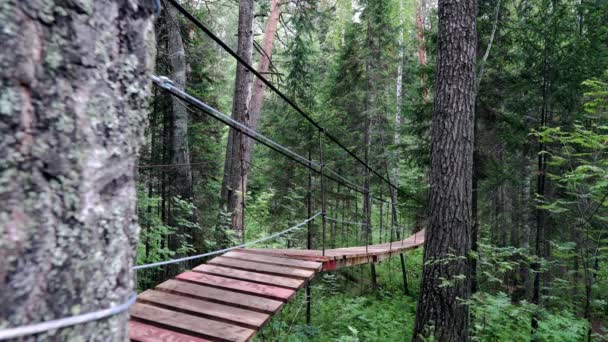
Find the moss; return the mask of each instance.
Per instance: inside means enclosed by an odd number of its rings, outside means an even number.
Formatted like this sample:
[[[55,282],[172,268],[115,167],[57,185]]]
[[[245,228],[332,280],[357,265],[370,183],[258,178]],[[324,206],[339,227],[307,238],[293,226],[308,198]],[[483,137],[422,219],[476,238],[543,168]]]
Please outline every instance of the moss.
[[[74,0],[74,4],[81,10],[87,14],[88,15],[92,15],[93,13],[93,4],[94,6],[93,0]]]
[[[62,63],[63,58],[61,53],[57,47],[55,46],[49,46],[48,50],[46,52],[45,59],[45,63],[47,67],[54,70],[58,68]]]
[[[55,19],[53,13],[55,9],[55,1],[37,0],[30,6],[37,9],[37,15],[40,20],[41,21],[46,24],[52,24]]]
[[[13,111],[17,108],[16,107],[14,102],[17,97],[15,92],[13,88],[5,88],[0,94],[0,115],[13,115]]]

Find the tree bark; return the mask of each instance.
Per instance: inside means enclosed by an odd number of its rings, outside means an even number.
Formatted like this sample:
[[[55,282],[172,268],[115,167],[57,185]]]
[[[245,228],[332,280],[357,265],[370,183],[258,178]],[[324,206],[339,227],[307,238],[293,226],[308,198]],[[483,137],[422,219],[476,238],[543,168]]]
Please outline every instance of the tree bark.
[[[469,254],[471,247],[472,168],[473,161],[475,85],[476,39],[476,16],[477,8],[475,0],[458,1],[450,0],[440,0],[438,10],[439,14],[437,84],[432,125],[430,212],[430,223],[426,233],[424,253],[424,265],[413,340],[420,341],[426,336],[432,335],[437,341],[466,341],[468,337],[468,307],[460,301],[468,299],[470,294],[470,269]]]
[[[545,143],[539,140],[538,149],[537,162],[536,193],[535,191],[536,198],[543,199],[545,194],[545,183],[546,157],[545,153],[546,149]],[[536,229],[535,234],[535,256],[539,259],[545,257],[544,249],[545,237],[544,233],[545,211],[537,204],[535,210]],[[548,97],[548,67],[547,57],[548,52],[545,41],[543,64],[542,102],[540,117],[540,124],[539,131],[541,131],[546,127],[547,119]],[[534,275],[532,297],[531,303],[541,306],[541,278],[540,261],[533,262]],[[535,315],[532,320],[532,326],[534,330],[538,327],[537,317]]]
[[[270,15],[267,21],[262,46],[262,52],[257,70],[262,74],[268,72],[272,56],[272,48],[281,12],[280,4],[279,0],[272,0]],[[265,85],[260,79],[256,78],[253,84],[252,96],[249,105],[248,116],[246,119],[246,125],[256,131],[260,119],[264,96]],[[243,169],[243,179],[239,176],[239,183],[243,188],[237,193],[238,199],[235,204],[241,203],[243,194],[247,192],[248,177],[252,158],[255,141],[245,136],[245,145],[243,151],[243,158],[244,162]],[[233,214],[232,222],[233,224],[233,230],[237,228],[242,219],[242,211],[238,210],[233,210],[237,208],[228,208]]]
[[[188,142],[188,133],[189,115],[186,107],[180,100],[172,96],[171,99],[171,117],[172,121],[171,144],[171,164],[178,165],[173,168],[172,183],[173,196],[179,196],[183,199],[189,200],[192,196],[192,173],[190,165],[190,156]],[[180,30],[179,19],[175,7],[170,5],[166,7],[168,14],[167,22],[168,40],[168,55],[171,68],[171,78],[177,88],[185,90],[186,80],[186,57],[182,38]]]
[[[416,30],[417,48],[417,54],[420,67],[426,67],[428,63],[427,58],[426,46],[424,33],[425,29],[426,9],[426,4],[425,0],[420,0],[416,6],[415,21]],[[427,83],[426,75],[423,73],[420,78],[420,86],[422,93],[423,102],[426,104],[430,100],[428,87],[426,83]]]
[[[229,133],[226,151],[221,196],[228,211],[233,212],[241,209],[237,207],[242,204],[241,187],[243,183],[241,175],[243,170],[243,153],[245,140],[245,136],[232,128]],[[232,118],[247,125],[249,113],[249,102],[251,98],[252,73],[247,70],[242,64],[238,63],[236,70],[235,86],[232,110]],[[239,10],[238,41],[237,54],[246,62],[251,65],[252,61],[254,4],[253,0],[240,0]],[[241,214],[235,215],[233,213],[231,227],[236,230],[243,229],[239,220]]]
[[[130,2],[119,1],[85,2],[7,0],[2,2],[0,40],[6,53],[0,53],[0,153],[3,157],[0,170],[0,326],[15,327],[100,310],[126,301],[133,290],[133,264],[138,237],[134,168],[143,138],[146,102],[149,95],[149,75],[154,65],[154,1]],[[117,341],[127,339],[126,326],[127,312],[109,318],[27,337],[28,341],[56,340]]]
[[[477,257],[470,259],[471,273],[471,293],[476,293],[478,290],[478,275],[477,270],[478,248],[479,226],[479,209],[478,205],[479,203],[479,182],[481,174],[481,166],[480,162],[481,158],[479,144],[479,117],[476,115],[474,119],[474,152],[473,161],[472,184],[472,213],[471,217],[472,221],[471,238],[471,250]]]
[[[370,17],[367,20],[367,47],[370,51],[366,61],[366,79],[367,87],[366,92],[364,125],[363,126],[364,148],[364,162],[369,165],[370,157],[371,143],[372,113],[375,109],[375,86],[374,59],[378,58],[379,54],[374,45],[373,35],[375,35],[371,26]],[[371,179],[371,174],[369,168],[364,168],[364,179],[363,210],[365,226],[364,238],[366,245],[369,244],[369,238],[371,234],[371,199],[370,195]]]

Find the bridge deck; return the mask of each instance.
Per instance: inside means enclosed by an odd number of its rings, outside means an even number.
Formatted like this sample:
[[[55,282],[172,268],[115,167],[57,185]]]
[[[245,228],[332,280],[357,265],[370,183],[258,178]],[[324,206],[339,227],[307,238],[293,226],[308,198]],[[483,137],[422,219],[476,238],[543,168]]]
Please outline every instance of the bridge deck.
[[[358,247],[330,249],[323,251],[317,250],[274,249],[245,249],[235,250],[224,254],[160,284],[155,289],[142,292],[130,311],[129,334],[132,341],[148,342],[173,341],[185,342],[218,341],[248,341],[290,300],[295,296],[296,292],[321,271],[330,271],[342,267],[381,261],[406,250],[421,246],[424,241],[424,230],[402,241]]]

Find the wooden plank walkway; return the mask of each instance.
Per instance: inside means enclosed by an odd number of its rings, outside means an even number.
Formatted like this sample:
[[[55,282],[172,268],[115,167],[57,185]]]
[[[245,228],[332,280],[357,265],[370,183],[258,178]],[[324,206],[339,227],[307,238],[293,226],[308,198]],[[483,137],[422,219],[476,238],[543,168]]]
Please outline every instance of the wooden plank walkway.
[[[419,247],[424,243],[424,230],[397,242],[355,247],[320,250],[274,249],[239,249],[224,254],[160,284],[153,289],[140,293],[135,304],[130,308],[129,335],[132,341],[151,342],[249,341],[284,305],[295,296],[296,292],[321,271],[331,271],[338,268],[367,263],[378,262],[407,250]]]

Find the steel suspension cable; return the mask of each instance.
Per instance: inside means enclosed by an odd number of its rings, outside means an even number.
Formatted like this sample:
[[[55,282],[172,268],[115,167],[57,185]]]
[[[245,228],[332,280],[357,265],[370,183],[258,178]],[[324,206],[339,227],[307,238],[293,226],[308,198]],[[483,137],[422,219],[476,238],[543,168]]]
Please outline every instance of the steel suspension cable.
[[[388,185],[420,205],[424,204],[417,198],[401,190],[391,182],[374,169],[351,150],[347,147],[334,136],[328,132],[326,128],[322,126],[281,91],[271,82],[267,79],[252,66],[241,57],[208,28],[175,0],[166,0],[170,3],[190,21],[209,36],[214,41],[246,68],[251,72],[261,81],[287,103],[296,111],[328,138],[372,173]]]
[[[303,166],[319,174],[321,173],[320,169],[321,165],[302,156],[292,151],[288,148],[263,135],[243,124],[222,113],[218,110],[208,105],[199,99],[174,86],[171,80],[165,77],[161,77],[153,74],[151,77],[155,84],[172,95],[196,107],[221,122],[236,130],[240,131],[247,136],[270,148]],[[359,193],[364,193],[364,189],[358,186],[327,167],[324,167],[324,177]],[[378,201],[383,201],[385,200],[371,196]]]

